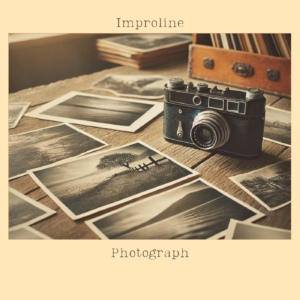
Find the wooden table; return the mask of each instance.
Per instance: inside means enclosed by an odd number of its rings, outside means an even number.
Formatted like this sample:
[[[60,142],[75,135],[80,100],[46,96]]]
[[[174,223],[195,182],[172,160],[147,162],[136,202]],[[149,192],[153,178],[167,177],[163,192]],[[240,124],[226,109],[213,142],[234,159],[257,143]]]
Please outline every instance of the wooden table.
[[[187,166],[199,172],[204,179],[228,193],[264,213],[265,217],[255,223],[259,224],[287,229],[291,229],[291,204],[273,212],[268,211],[249,195],[229,179],[229,177],[251,171],[291,157],[291,148],[267,141],[263,141],[263,153],[259,158],[249,161],[224,156],[169,143],[163,139],[163,116],[160,115],[134,133],[124,132],[78,125],[75,126],[107,142],[110,146],[102,150],[103,151],[135,141],[139,139]],[[31,106],[28,111],[32,111],[41,105],[72,91],[77,91],[105,95],[114,95],[110,93],[89,88],[92,83],[108,74],[126,74],[131,75],[140,74],[159,74],[168,77],[180,77],[187,81],[200,82],[196,80],[192,80],[187,77],[187,60],[182,60],[175,63],[166,64],[147,70],[137,70],[122,66],[87,75],[61,81],[44,86],[23,90],[10,95],[9,102],[32,102]],[[101,214],[101,213],[76,221],[71,220],[53,200],[32,180],[31,176],[27,175],[10,181],[9,185],[20,192],[52,209],[56,210],[57,214],[35,224],[31,226],[54,239],[98,239],[97,235],[83,222],[86,220]],[[9,134],[21,133],[58,124],[57,122],[42,120],[23,116],[16,128],[10,129]],[[291,100],[272,95],[266,95],[267,105],[291,111]],[[221,89],[225,86],[217,84]]]

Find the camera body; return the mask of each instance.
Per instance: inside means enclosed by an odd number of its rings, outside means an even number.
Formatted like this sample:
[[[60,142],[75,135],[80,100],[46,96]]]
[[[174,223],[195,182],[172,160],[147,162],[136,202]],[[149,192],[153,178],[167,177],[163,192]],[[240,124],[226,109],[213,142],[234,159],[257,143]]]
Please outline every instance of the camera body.
[[[261,90],[253,87],[246,92],[231,90],[227,87],[224,91],[218,89],[216,85],[214,88],[209,88],[207,84],[201,83],[196,86],[191,82],[184,84],[183,80],[179,78],[171,78],[164,87],[165,96],[164,105],[164,137],[167,141],[231,156],[247,159],[258,157],[262,150],[262,145],[265,115],[265,105],[266,101]]]

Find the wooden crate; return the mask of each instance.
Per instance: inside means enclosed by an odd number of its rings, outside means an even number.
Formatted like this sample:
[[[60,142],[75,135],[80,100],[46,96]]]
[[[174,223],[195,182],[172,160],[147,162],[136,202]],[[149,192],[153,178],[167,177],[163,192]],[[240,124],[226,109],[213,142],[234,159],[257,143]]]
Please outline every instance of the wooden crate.
[[[228,50],[201,45],[191,44],[189,48],[189,64],[188,70],[190,78],[202,79],[206,81],[210,81],[247,89],[251,87],[256,87],[262,89],[264,92],[284,96],[290,97],[291,93],[291,60],[289,59],[251,53],[242,51]],[[236,73],[237,71],[238,72],[245,76],[245,68],[248,70],[252,68],[254,74],[249,77],[242,76]],[[275,82],[276,76],[276,72],[267,70],[275,70],[279,71],[279,78]],[[269,79],[267,75],[273,72],[273,77],[269,75],[273,80]],[[212,61],[206,60],[208,59],[213,60],[213,68],[211,64]],[[233,69],[235,63],[235,67],[236,72]]]

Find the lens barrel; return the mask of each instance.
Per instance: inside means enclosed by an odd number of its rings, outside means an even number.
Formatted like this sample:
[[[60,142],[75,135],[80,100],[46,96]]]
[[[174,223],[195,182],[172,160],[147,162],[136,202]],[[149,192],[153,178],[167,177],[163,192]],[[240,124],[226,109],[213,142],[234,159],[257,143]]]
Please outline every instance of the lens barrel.
[[[195,117],[191,131],[191,138],[194,144],[199,148],[203,150],[215,149],[220,147],[224,145],[228,140],[230,136],[230,128],[228,123],[226,119],[220,114],[214,111],[203,111]]]

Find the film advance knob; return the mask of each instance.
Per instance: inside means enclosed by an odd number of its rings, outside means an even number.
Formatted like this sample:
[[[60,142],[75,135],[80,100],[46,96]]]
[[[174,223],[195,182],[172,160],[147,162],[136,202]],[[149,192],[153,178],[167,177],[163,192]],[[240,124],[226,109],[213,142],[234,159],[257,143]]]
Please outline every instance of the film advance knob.
[[[179,78],[170,78],[168,81],[167,87],[168,86],[170,88],[175,89],[182,88],[184,87],[184,83],[183,79]]]
[[[257,88],[251,88],[246,91],[246,100],[261,99],[263,96],[263,91],[261,89]]]

